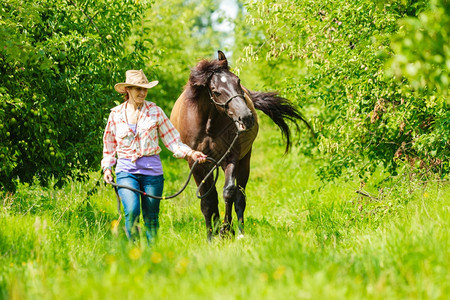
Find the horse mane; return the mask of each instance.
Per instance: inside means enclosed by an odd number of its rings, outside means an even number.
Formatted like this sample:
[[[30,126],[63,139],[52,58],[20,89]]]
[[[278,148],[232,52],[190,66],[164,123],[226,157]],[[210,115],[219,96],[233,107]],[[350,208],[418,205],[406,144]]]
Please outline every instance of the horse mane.
[[[219,60],[203,60],[198,63],[195,67],[191,69],[189,80],[185,87],[185,92],[187,98],[193,101],[199,97],[204,90],[213,74],[225,70],[229,71],[227,60]]]

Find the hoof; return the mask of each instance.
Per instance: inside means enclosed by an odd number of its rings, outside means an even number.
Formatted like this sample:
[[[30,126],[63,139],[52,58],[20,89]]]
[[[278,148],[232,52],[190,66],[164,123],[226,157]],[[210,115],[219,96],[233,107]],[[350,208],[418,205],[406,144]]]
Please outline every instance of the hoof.
[[[223,237],[228,237],[230,234],[234,236],[235,233],[234,229],[229,225],[231,224],[223,224],[221,229],[220,230],[220,236]]]
[[[245,235],[243,233],[239,233],[236,238],[237,239],[239,240],[245,238]]]

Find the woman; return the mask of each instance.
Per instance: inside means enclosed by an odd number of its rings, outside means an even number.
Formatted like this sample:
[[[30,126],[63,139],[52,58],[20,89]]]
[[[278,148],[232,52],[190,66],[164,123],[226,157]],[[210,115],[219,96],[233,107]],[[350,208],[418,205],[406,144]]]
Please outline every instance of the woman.
[[[150,195],[161,196],[163,191],[163,185],[164,181],[162,165],[159,155],[161,149],[158,145],[158,136],[162,139],[165,146],[178,158],[184,158],[189,157],[200,162],[204,162],[207,156],[202,153],[194,150],[181,142],[179,134],[161,108],[154,103],[146,100],[148,89],[157,85],[158,81],[149,82],[142,70],[127,70],[126,75],[126,82],[115,84],[115,90],[125,95],[125,102],[111,109],[103,139],[103,158],[101,163],[104,174],[104,181],[109,182],[113,181],[112,170],[114,164],[118,184],[141,190]],[[146,234],[149,242],[155,237],[159,226],[159,212],[160,200],[151,198],[125,188],[119,188],[118,191],[124,208],[126,233],[129,238],[133,238],[137,234],[136,225],[139,219],[141,207],[146,229]]]

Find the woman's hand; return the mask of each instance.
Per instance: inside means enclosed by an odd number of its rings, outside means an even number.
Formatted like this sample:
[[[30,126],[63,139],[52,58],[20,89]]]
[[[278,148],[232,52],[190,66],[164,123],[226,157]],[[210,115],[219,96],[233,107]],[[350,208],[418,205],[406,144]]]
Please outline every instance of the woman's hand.
[[[113,178],[111,168],[110,170],[109,168],[104,171],[104,175],[103,177],[105,182],[109,183],[113,181]]]
[[[207,155],[206,155],[203,153],[199,151],[193,151],[190,156],[193,160],[198,160],[199,163],[204,163],[206,161]]]

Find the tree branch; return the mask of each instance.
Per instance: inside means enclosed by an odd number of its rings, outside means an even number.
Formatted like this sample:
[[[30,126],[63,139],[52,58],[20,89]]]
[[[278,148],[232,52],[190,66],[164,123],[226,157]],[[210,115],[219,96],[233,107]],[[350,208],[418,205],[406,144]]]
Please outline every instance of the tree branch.
[[[379,201],[381,200],[369,194],[368,192],[360,190],[357,190],[355,191],[356,193],[369,198],[373,201]]]
[[[91,17],[81,8],[76,5],[72,0],[68,0],[68,2],[69,2],[78,9],[81,10],[82,13],[88,18],[89,22],[93,25],[97,32],[101,35],[100,31],[95,23]]]

